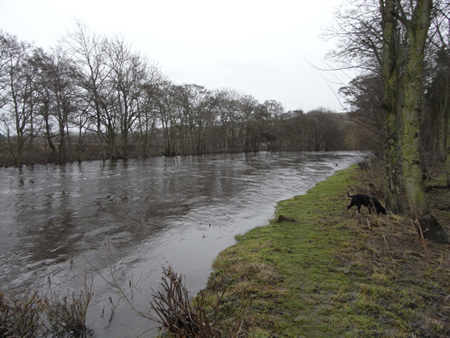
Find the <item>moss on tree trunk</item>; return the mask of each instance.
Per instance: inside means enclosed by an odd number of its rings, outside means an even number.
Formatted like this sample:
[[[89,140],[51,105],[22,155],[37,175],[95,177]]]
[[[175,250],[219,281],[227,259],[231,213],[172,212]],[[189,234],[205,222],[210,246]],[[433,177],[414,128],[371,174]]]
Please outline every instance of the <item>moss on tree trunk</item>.
[[[447,127],[446,146],[446,172],[447,182],[447,186],[450,187],[450,117],[447,117]]]
[[[392,14],[395,8],[395,1],[387,1],[381,9],[383,33],[383,41],[381,61],[381,70],[384,82],[384,92],[383,90],[384,101],[383,105],[384,109],[384,171],[383,188],[385,201],[390,210],[396,213],[402,212],[403,209],[400,197],[400,154],[398,132],[398,114],[399,102],[401,101],[399,89],[398,59],[399,57],[397,27],[397,20]]]
[[[405,93],[404,106],[402,110],[402,132],[401,136],[402,146],[402,159],[403,181],[407,197],[409,207],[413,215],[420,219],[426,213],[427,209],[425,201],[422,174],[420,162],[419,115],[420,100],[421,94],[420,86],[415,83],[405,83]]]
[[[422,83],[422,79],[424,56],[424,51],[431,19],[432,0],[419,0],[416,5],[411,20],[402,19],[407,29],[407,33],[408,45],[406,51],[405,75],[401,78],[404,92],[403,105],[401,111],[401,119],[402,129],[401,134],[403,179],[409,207],[412,215],[420,221],[427,212],[427,207],[425,199],[420,161],[420,123],[419,118],[422,107],[423,90]]]

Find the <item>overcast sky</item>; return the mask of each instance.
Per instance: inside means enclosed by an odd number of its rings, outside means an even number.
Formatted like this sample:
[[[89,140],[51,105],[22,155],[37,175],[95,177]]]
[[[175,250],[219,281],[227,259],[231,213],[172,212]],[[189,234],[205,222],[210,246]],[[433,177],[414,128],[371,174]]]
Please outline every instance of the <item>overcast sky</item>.
[[[189,83],[202,85],[209,89],[233,89],[243,94],[253,95],[260,102],[273,99],[281,103],[288,110],[301,109],[307,111],[320,107],[342,112],[342,107],[337,97],[337,89],[350,80],[344,74],[318,70],[314,67],[325,68],[325,55],[334,47],[334,41],[324,41],[320,36],[331,23],[334,11],[342,1],[338,0],[279,0],[275,1],[255,0],[36,0],[0,0],[0,27],[3,31],[17,36],[19,40],[30,42],[47,49],[56,45],[58,40],[68,32],[75,29],[75,20],[81,21],[96,33],[112,37],[117,34],[124,37],[125,41],[134,49],[158,64],[165,75],[176,84]]]

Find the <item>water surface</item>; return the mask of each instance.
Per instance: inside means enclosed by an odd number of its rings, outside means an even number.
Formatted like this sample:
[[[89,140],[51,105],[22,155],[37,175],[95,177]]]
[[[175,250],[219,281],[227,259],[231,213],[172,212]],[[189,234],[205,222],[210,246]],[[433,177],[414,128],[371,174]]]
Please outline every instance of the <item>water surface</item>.
[[[0,279],[2,288],[20,287],[28,284],[30,288],[57,289],[79,288],[85,272],[94,289],[95,295],[90,308],[88,324],[98,337],[136,337],[155,325],[149,321],[139,318],[121,298],[116,289],[103,280],[102,276],[111,281],[111,272],[133,298],[134,306],[143,311],[148,310],[151,290],[157,290],[163,265],[170,265],[176,271],[185,275],[188,287],[194,295],[205,286],[214,259],[221,250],[233,244],[235,235],[244,233],[252,228],[265,225],[273,216],[276,202],[304,193],[318,182],[340,169],[346,168],[357,160],[357,156],[351,152],[317,153],[262,153],[255,154],[233,154],[166,158],[160,157],[143,160],[85,162],[78,164],[36,166],[19,169],[8,168],[0,170]],[[153,332],[146,332],[143,336],[151,336]]]

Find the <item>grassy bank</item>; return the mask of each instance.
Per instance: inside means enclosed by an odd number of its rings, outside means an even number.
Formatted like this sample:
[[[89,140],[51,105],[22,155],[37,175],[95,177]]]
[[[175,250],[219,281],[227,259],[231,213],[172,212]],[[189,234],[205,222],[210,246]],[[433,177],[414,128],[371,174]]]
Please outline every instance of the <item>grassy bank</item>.
[[[394,215],[380,216],[368,213],[364,206],[361,215],[355,214],[356,209],[345,210],[350,200],[346,197],[346,192],[368,192],[367,187],[361,182],[368,182],[370,172],[353,167],[348,170],[342,171],[317,185],[307,193],[279,203],[276,210],[277,217],[265,226],[256,228],[243,235],[237,236],[237,244],[221,252],[214,263],[214,271],[210,277],[206,291],[211,301],[215,299],[215,290],[226,288],[226,292],[220,303],[219,321],[223,332],[230,332],[230,326],[240,322],[243,327],[232,329],[253,336],[292,337],[307,336],[375,336],[379,335],[400,336],[445,336],[450,334],[449,327],[450,302],[449,245],[436,244],[420,239],[410,221],[406,218]],[[278,222],[279,214],[293,219],[297,222],[288,221]],[[449,217],[449,211],[440,210],[440,217]],[[238,320],[245,317],[245,321]]]

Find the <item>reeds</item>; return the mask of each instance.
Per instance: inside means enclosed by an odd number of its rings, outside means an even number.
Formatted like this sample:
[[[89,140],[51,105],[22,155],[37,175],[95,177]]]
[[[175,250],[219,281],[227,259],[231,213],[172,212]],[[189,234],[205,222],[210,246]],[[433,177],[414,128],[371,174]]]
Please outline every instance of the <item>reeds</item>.
[[[189,292],[185,286],[184,276],[173,271],[171,267],[163,267],[163,275],[160,289],[152,295],[151,308],[156,314],[155,320],[163,326],[168,333],[172,333],[179,337],[219,337],[221,336],[217,326],[217,310],[216,313],[216,318],[210,322],[208,318],[204,293],[200,292],[195,303],[191,303],[189,296]],[[218,294],[218,304],[224,293]]]
[[[56,293],[42,295],[35,291],[31,292],[27,290],[17,291],[13,291],[5,293],[0,291],[0,337],[32,337],[61,336],[84,337],[88,336],[90,332],[86,326],[86,313],[93,294],[92,287],[86,283],[86,278],[82,291],[69,291],[62,297]]]
[[[93,295],[92,286],[85,283],[82,290],[78,292],[74,291],[68,291],[63,296],[55,295],[50,299],[46,300],[47,302],[46,314],[49,327],[52,333],[59,335],[63,335],[65,333],[71,333],[72,336],[82,337],[88,335],[89,331],[86,325],[86,316],[89,305]]]
[[[31,337],[42,336],[48,333],[43,323],[43,313],[45,310],[45,302],[36,292],[30,293],[21,293],[11,297],[0,291],[0,337]]]

